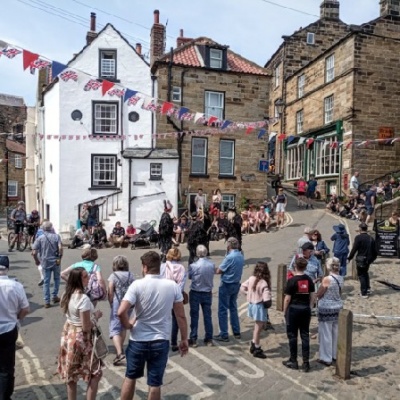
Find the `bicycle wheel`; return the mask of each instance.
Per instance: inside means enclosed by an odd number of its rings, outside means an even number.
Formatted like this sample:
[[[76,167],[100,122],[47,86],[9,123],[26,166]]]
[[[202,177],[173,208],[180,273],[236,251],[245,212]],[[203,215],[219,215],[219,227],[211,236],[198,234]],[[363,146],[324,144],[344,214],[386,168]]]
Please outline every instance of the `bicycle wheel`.
[[[8,235],[8,245],[10,248],[11,243],[15,236],[15,233],[14,232],[10,232]]]
[[[17,240],[17,249],[22,252],[26,249],[28,242],[28,235],[24,232],[22,232],[20,236],[20,238],[19,243]]]

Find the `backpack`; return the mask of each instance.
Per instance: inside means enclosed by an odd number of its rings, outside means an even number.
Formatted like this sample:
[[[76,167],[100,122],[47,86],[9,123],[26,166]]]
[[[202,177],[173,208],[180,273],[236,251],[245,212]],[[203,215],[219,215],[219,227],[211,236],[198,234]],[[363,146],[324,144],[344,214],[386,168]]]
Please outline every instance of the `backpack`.
[[[119,278],[117,274],[113,273],[113,274],[116,278],[117,279],[119,284],[118,289],[118,291],[114,284],[114,293],[117,298],[117,299],[120,304],[125,295],[131,283],[131,276],[130,272],[128,272],[128,276],[126,280],[124,281],[123,281]]]
[[[92,302],[100,300],[105,300],[107,296],[107,292],[102,288],[97,278],[96,269],[97,271],[97,266],[94,262],[90,272],[89,273],[89,281],[88,286],[86,291],[86,295],[89,297]]]

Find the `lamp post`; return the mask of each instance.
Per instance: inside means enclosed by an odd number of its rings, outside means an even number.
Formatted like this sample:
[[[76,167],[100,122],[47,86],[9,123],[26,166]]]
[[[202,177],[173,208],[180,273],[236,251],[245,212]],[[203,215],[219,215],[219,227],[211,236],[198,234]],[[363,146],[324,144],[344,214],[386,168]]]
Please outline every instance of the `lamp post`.
[[[283,122],[284,124],[283,115],[285,104],[281,97],[280,97],[275,103],[276,112],[278,113],[280,121],[280,130],[279,134],[283,133]],[[278,171],[281,175],[283,172],[282,164],[283,160],[283,141],[282,141],[278,139],[279,153],[279,166]]]

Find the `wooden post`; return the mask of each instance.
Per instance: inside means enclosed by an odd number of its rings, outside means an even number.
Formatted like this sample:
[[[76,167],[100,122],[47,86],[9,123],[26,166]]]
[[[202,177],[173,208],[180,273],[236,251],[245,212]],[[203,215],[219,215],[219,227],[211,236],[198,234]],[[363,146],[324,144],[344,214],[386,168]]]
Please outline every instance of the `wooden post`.
[[[353,280],[358,280],[358,277],[356,265],[355,259],[354,257],[351,261],[351,269],[352,275],[351,275]]]
[[[351,356],[352,354],[352,341],[353,319],[353,313],[349,310],[344,309],[340,311],[338,324],[339,324],[338,340],[338,344],[336,366],[336,375],[345,380],[350,379]]]
[[[284,303],[284,292],[287,279],[287,266],[284,264],[279,264],[278,266],[277,281],[277,290],[276,307],[277,311],[283,311]]]

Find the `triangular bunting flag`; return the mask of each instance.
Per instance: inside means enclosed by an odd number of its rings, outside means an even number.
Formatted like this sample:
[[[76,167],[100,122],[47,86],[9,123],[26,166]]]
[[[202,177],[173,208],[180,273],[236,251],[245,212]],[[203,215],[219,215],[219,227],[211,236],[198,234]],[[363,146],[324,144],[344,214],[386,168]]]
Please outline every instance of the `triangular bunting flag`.
[[[311,145],[313,144],[314,140],[313,138],[309,138],[306,142],[307,149],[310,149]]]
[[[261,139],[266,133],[266,129],[261,129],[258,134],[258,139]]]
[[[284,140],[286,137],[285,133],[282,133],[278,135],[278,139],[280,142]]]
[[[114,85],[114,83],[107,80],[103,80],[102,85],[102,95],[104,96]]]
[[[256,129],[253,127],[248,127],[246,130],[245,134],[248,135],[254,131]]]
[[[209,126],[219,120],[218,119],[218,118],[214,116],[210,116],[212,117],[209,117],[208,122],[208,126]]]
[[[204,118],[204,113],[202,113],[196,112],[195,114],[194,121],[195,123],[199,123],[200,120],[202,120],[201,123],[203,122]]]
[[[295,136],[291,135],[287,138],[287,144],[291,144],[295,138]]]
[[[232,123],[232,121],[226,120],[224,121],[223,122],[220,128],[222,130],[228,128]]]
[[[269,141],[270,141],[275,137],[277,136],[277,132],[273,131],[275,132],[271,132],[269,135]]]
[[[169,102],[165,102],[162,104],[161,113],[161,114],[165,115],[166,114],[174,107],[174,104]]]
[[[39,58],[39,55],[34,53],[32,53],[26,50],[23,50],[23,69],[25,70],[35,61]]]
[[[178,119],[182,119],[183,115],[189,112],[189,109],[185,107],[181,107],[178,112]]]
[[[129,99],[137,94],[138,92],[127,88],[124,95],[124,102],[125,102]]]
[[[298,145],[300,145],[305,144],[303,143],[307,140],[306,139],[305,137],[301,137],[299,140]]]
[[[67,66],[56,61],[52,61],[52,66],[51,70],[52,74],[52,79],[56,78],[59,74],[67,68]]]

